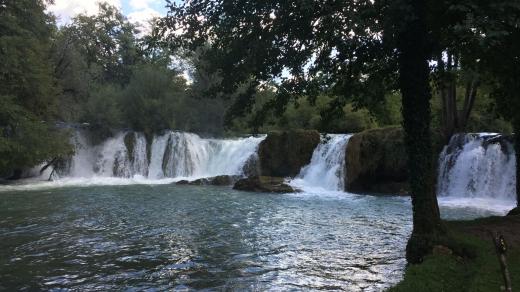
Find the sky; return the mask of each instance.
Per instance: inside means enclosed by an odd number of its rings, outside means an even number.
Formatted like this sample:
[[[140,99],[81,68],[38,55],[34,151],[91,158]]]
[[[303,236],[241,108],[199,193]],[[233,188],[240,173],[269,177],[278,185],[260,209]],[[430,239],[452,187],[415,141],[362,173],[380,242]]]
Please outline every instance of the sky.
[[[81,13],[85,13],[91,15],[96,13],[98,2],[106,2],[121,9],[124,15],[126,15],[130,21],[135,23],[144,30],[146,30],[148,26],[148,20],[154,17],[164,16],[168,10],[165,8],[166,0],[54,0],[54,4],[49,6],[47,9],[58,17],[58,23],[62,25],[70,22],[70,19],[76,15]]]

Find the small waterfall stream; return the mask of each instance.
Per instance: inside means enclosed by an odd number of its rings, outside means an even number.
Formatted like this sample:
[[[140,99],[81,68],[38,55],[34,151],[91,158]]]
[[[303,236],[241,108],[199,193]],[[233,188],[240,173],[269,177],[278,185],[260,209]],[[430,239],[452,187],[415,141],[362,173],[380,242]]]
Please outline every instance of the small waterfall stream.
[[[295,186],[304,189],[319,189],[331,191],[343,191],[345,183],[345,154],[347,143],[352,135],[340,134],[330,134],[325,136],[314,151],[310,163],[301,170],[299,175],[290,183]]]

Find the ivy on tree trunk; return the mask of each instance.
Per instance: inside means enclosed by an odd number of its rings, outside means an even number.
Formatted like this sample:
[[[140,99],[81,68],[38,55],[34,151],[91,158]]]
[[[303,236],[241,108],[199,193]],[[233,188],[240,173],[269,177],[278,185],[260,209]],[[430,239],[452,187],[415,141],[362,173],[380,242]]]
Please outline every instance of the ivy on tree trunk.
[[[413,210],[413,232],[407,246],[407,260],[411,263],[417,263],[422,261],[423,256],[430,252],[436,240],[443,232],[438,205],[434,187],[435,181],[432,140],[430,127],[431,113],[430,103],[431,95],[431,89],[429,79],[430,73],[428,59],[430,52],[425,17],[426,9],[424,1],[416,0],[409,0],[407,9],[402,10],[408,12],[398,36],[399,62],[399,84],[402,95],[403,126],[405,130],[405,139],[408,156],[408,160]]]

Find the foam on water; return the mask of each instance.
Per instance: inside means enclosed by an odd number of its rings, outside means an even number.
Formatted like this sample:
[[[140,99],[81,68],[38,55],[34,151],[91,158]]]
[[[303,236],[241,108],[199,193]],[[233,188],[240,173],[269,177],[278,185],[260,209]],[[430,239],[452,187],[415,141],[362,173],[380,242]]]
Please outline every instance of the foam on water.
[[[154,179],[150,179],[140,176],[135,176],[131,178],[111,177],[93,176],[91,177],[81,177],[77,178],[71,177],[66,177],[51,181],[40,178],[25,179],[19,181],[14,184],[4,185],[0,185],[0,192],[19,191],[25,191],[40,190],[70,187],[110,186],[139,185],[153,185],[170,184],[180,180],[176,178]]]

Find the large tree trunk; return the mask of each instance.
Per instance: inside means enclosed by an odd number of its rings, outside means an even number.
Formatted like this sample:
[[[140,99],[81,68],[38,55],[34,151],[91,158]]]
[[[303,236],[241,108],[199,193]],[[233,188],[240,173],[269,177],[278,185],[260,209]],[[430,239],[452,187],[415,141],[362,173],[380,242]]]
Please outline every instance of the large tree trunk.
[[[425,2],[418,0],[407,0],[410,7],[409,11],[416,15],[405,15],[407,20],[399,34],[398,40],[400,73],[399,82],[402,95],[402,103],[403,125],[405,132],[405,136],[412,196],[413,214],[413,231],[407,246],[407,260],[411,263],[421,262],[424,255],[430,253],[435,242],[443,232],[434,185],[435,179],[430,123],[431,110],[430,106],[431,90],[429,79],[430,73],[428,61],[429,49],[427,30],[424,20],[426,11]]]
[[[477,93],[479,83],[478,78],[474,78],[466,84],[466,89],[464,103],[463,108],[460,113],[459,120],[459,126],[461,130],[465,130],[466,127],[469,120],[470,115],[474,105]]]
[[[461,69],[458,64],[458,59],[456,55],[452,55],[450,52],[446,51],[447,57],[446,63],[443,59],[442,54],[437,57],[437,66],[439,77],[438,84],[438,88],[442,103],[442,134],[444,139],[444,143],[448,144],[453,134],[460,132],[464,132],[466,129],[468,121],[476,99],[479,82],[478,76],[475,76],[466,83],[465,93],[463,106],[461,110],[458,109],[457,98],[457,74],[459,74]]]

